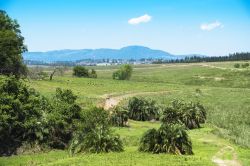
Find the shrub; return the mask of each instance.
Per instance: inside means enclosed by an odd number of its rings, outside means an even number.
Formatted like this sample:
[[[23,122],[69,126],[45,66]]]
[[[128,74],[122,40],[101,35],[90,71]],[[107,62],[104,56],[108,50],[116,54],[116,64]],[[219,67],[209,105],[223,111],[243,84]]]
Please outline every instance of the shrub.
[[[174,100],[171,106],[167,107],[163,110],[163,114],[161,118],[161,121],[166,124],[176,124],[181,123],[185,125],[188,129],[200,128],[200,124],[205,123],[206,117],[206,111],[203,105],[202,106],[199,102],[195,103],[192,102],[188,103],[183,103],[183,102],[178,100]]]
[[[129,80],[131,77],[133,69],[131,65],[124,65],[120,67],[120,69],[114,72],[112,77],[114,78],[112,79],[123,80]]]
[[[78,125],[81,121],[81,107],[75,103],[77,97],[73,94],[71,90],[63,90],[57,87],[56,91],[56,95],[53,97],[51,106],[50,107],[47,117],[47,125],[49,132],[47,144],[51,147],[53,148],[64,149],[68,147],[69,142],[72,138],[73,134],[77,129]]]
[[[42,127],[46,122],[43,116],[47,108],[48,101],[32,89],[28,88],[25,84],[18,80],[13,77],[3,79],[0,84],[0,155],[8,155],[15,154],[18,148],[24,144],[25,142],[30,143],[43,143],[43,135],[48,131]]]
[[[73,69],[73,75],[79,77],[89,77],[88,69],[84,68],[86,67],[80,66],[75,66]]]
[[[86,111],[84,115],[84,119],[79,130],[78,130],[73,139],[69,148],[71,154],[73,154],[81,152],[91,152],[96,153],[103,152],[118,151],[123,151],[123,146],[121,141],[118,135],[114,135],[112,132],[110,128],[109,120],[109,116],[108,112],[101,108],[93,108],[91,109]]]
[[[95,70],[93,69],[92,68],[90,74],[89,72],[89,77],[92,78],[97,78],[97,74]]]
[[[110,111],[110,121],[111,125],[119,127],[123,127],[128,126],[127,124],[129,116],[128,117],[128,112],[127,110],[120,107],[115,107],[114,109]]]
[[[141,121],[145,121],[154,119],[158,119],[159,117],[159,109],[156,105],[155,101],[148,100],[141,98],[134,97],[130,99],[128,104],[129,118],[135,120]]]
[[[193,154],[192,149],[192,144],[190,139],[184,127],[179,124],[172,124],[170,125],[162,124],[160,128],[158,130],[154,129],[151,129],[146,132],[140,140],[139,151],[157,153],[166,153],[182,155],[183,154]]]
[[[82,66],[75,66],[73,69],[73,75],[79,77],[95,78],[97,78],[97,74],[95,70],[93,68],[90,73],[89,70]]]
[[[249,67],[249,63],[245,63],[241,65],[242,68],[246,68]]]
[[[234,64],[235,69],[236,68],[240,68],[240,64],[239,63],[235,63],[237,64]]]

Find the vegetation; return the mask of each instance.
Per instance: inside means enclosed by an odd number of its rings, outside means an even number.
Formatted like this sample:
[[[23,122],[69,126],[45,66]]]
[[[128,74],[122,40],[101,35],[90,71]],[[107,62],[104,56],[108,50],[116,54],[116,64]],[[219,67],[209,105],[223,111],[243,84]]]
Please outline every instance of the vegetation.
[[[110,121],[113,126],[120,127],[126,127],[128,126],[127,122],[128,124],[129,114],[128,116],[128,111],[125,109],[121,107],[117,107],[119,106],[116,107],[110,111]]]
[[[18,148],[22,146],[24,142],[33,143],[41,143],[43,140],[43,132],[45,132],[42,125],[46,122],[43,117],[44,111],[44,107],[46,110],[47,104],[46,99],[41,96],[33,89],[29,89],[26,85],[12,77],[5,79],[1,81],[0,86],[0,156],[4,155],[8,155],[15,154]]]
[[[193,154],[192,149],[192,144],[187,133],[184,127],[178,124],[162,124],[160,128],[158,130],[154,129],[150,129],[145,133],[141,139],[139,149],[139,151],[149,152],[156,153],[168,153],[181,155],[182,154]]]
[[[74,95],[71,90],[63,90],[57,87],[56,92],[56,93],[52,100],[51,104],[50,104],[47,117],[46,116],[47,122],[47,126],[49,134],[47,139],[47,143],[50,147],[58,149],[63,149],[68,148],[70,140],[72,139],[73,135],[73,134],[78,128],[79,122],[80,124],[82,120],[81,113],[81,107],[77,104],[75,102],[77,98],[78,97]]]
[[[231,61],[235,61],[250,60],[250,52],[241,52],[243,53],[238,53],[230,54],[227,56],[214,56],[210,57],[206,56],[196,56],[186,57],[182,59],[170,60],[159,60],[154,62],[155,64],[168,63],[187,63],[204,62],[218,62]]]
[[[148,100],[141,98],[134,97],[130,99],[128,105],[129,118],[135,120],[142,121],[146,121],[154,119],[158,119],[159,117],[159,109],[156,105],[155,101]]]
[[[21,35],[20,27],[16,20],[12,20],[6,13],[5,11],[0,10],[0,62],[0,74],[9,75],[16,75],[14,76],[19,77],[22,75],[26,75],[26,67],[23,63],[22,55],[21,54],[27,50],[26,46],[24,44],[24,39]]]
[[[75,135],[71,143],[70,148],[70,153],[73,154],[80,152],[92,152],[96,153],[103,152],[118,151],[123,151],[123,146],[121,140],[120,140],[118,135],[114,135],[110,129],[108,112],[101,108],[94,108],[85,112],[84,118],[84,122],[82,123],[80,128],[79,130]]]
[[[113,74],[113,79],[122,80],[129,80],[131,78],[133,69],[131,65],[124,65],[122,66],[121,66],[119,70],[115,71]]]
[[[234,66],[236,68],[240,68],[240,64],[239,63],[235,63]]]
[[[174,100],[171,106],[164,109],[163,114],[161,120],[164,123],[176,124],[181,123],[185,125],[188,129],[200,128],[201,125],[199,124],[205,123],[206,117],[206,111],[203,105],[202,106],[199,102],[195,103],[192,102],[188,103],[183,103],[182,101]]]
[[[75,66],[73,69],[73,75],[79,77],[84,77],[93,78],[97,78],[97,75],[95,70],[93,68],[90,73],[89,70],[82,66]]]

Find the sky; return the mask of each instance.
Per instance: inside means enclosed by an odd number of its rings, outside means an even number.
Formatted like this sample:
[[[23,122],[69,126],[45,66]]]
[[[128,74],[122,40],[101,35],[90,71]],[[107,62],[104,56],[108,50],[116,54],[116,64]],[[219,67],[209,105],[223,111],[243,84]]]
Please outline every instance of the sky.
[[[6,11],[10,17],[17,20],[21,27],[22,34],[25,38],[25,43],[28,47],[28,51],[43,51],[64,49],[105,48],[120,48],[131,45],[140,45],[180,55],[185,54],[200,54],[212,56],[226,55],[230,53],[250,51],[250,0],[0,0],[0,9]]]

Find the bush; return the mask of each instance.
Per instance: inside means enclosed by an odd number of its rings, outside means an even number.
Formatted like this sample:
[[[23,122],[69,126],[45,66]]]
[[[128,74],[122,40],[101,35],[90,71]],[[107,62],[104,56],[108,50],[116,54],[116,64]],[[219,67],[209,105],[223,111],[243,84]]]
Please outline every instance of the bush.
[[[199,102],[195,103],[192,102],[188,103],[183,103],[182,101],[176,100],[174,101],[173,101],[171,106],[167,107],[163,110],[163,114],[161,118],[161,121],[166,124],[176,124],[181,123],[185,125],[188,129],[200,128],[200,124],[205,123],[206,117],[206,111],[203,105],[202,106]]]
[[[133,69],[131,65],[124,65],[120,67],[120,69],[114,72],[112,77],[114,78],[112,79],[121,80],[129,80],[131,77]]]
[[[235,69],[236,68],[240,68],[240,64],[239,63],[235,63],[237,64],[234,64]]]
[[[109,120],[109,116],[108,112],[101,108],[92,108],[94,109],[87,110],[84,115],[84,119],[79,130],[78,131],[75,135],[73,139],[69,148],[71,154],[73,154],[81,152],[89,152],[98,153],[100,152],[123,151],[123,146],[121,141],[118,135],[114,135],[111,130],[110,127]]]
[[[86,67],[80,66],[75,66],[73,69],[73,75],[79,77],[89,77],[88,69],[84,68]]]
[[[129,118],[128,113],[128,111],[120,107],[115,107],[114,109],[110,111],[110,121],[111,125],[119,127],[123,127],[128,126],[127,123]]]
[[[160,128],[158,130],[154,129],[151,129],[146,132],[140,140],[139,151],[157,153],[166,153],[182,155],[183,154],[193,154],[192,149],[192,144],[186,131],[184,127],[178,124],[172,124],[170,125],[162,124]]]
[[[89,70],[82,66],[75,66],[73,69],[73,75],[79,77],[95,78],[97,78],[97,74],[95,70],[93,68],[90,73]]]
[[[246,68],[249,67],[249,63],[245,63],[241,65],[242,68]]]
[[[43,136],[47,131],[43,126],[46,122],[43,116],[47,108],[48,101],[32,89],[28,88],[25,84],[18,80],[13,77],[9,77],[2,80],[0,84],[0,155],[9,155],[16,154],[17,149],[25,143],[42,143],[44,139]]]
[[[49,133],[47,140],[47,143],[50,147],[59,149],[63,149],[67,148],[69,143],[72,138],[73,134],[78,128],[79,123],[80,123],[82,118],[81,115],[81,107],[75,103],[77,97],[73,94],[71,90],[63,90],[57,87],[56,91],[56,95],[53,97],[51,106],[50,107],[47,117],[47,126]]]
[[[158,119],[159,117],[159,109],[156,105],[155,101],[148,100],[141,98],[134,97],[130,99],[128,104],[129,118],[134,120],[141,121],[146,121],[154,119]]]

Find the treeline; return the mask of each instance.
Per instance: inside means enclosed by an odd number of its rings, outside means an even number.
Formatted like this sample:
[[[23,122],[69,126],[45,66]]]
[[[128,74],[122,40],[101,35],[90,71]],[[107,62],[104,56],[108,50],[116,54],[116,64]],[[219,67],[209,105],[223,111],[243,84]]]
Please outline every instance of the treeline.
[[[156,61],[153,62],[153,64],[171,63],[188,63],[205,62],[215,62],[232,61],[237,61],[246,60],[250,60],[250,52],[243,52],[241,53],[236,53],[230,54],[227,56],[220,56],[208,57],[202,56],[204,57],[198,56],[196,56],[186,57],[182,59],[168,60],[164,60],[160,59]]]

